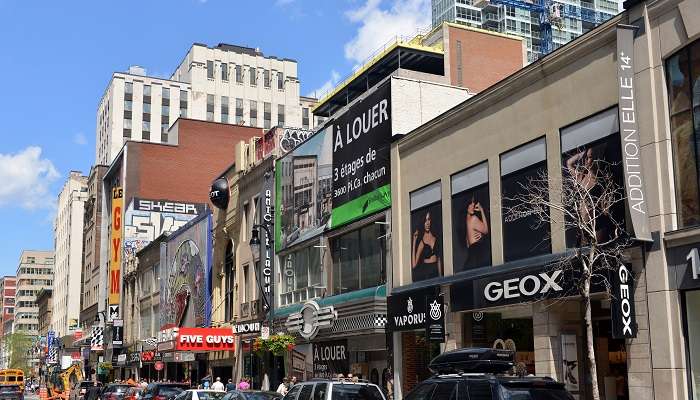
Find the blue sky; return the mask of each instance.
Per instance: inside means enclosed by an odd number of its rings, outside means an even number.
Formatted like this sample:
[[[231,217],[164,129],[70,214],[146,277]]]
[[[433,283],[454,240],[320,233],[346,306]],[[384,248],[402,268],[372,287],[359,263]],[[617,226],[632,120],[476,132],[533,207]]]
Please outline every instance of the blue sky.
[[[57,195],[70,170],[88,171],[94,159],[95,109],[113,71],[125,71],[129,65],[137,64],[146,68],[149,75],[169,76],[193,42],[215,45],[222,42],[260,48],[266,54],[297,59],[303,95],[330,89],[377,49],[395,35],[409,35],[430,23],[429,0],[152,0],[107,2],[103,1],[60,1],[0,0],[0,36],[3,46],[0,60],[0,143],[0,275],[14,275],[22,249],[50,249],[54,246],[52,223]]]

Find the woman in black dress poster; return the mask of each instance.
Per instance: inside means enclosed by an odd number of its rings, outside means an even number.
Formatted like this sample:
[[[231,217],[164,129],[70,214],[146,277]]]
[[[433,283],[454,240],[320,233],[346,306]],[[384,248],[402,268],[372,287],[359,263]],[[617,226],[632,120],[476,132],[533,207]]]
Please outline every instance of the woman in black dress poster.
[[[439,236],[441,232],[441,219],[440,202],[417,210],[412,212],[412,238],[411,255],[412,279],[414,282],[432,278],[442,276],[442,244]]]

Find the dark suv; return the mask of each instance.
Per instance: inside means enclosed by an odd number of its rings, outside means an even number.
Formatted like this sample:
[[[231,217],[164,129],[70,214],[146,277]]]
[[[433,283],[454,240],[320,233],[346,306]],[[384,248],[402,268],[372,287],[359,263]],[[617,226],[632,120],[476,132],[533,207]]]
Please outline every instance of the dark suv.
[[[140,400],[170,400],[174,398],[182,392],[190,388],[190,384],[180,383],[158,383],[150,383],[145,390],[141,393]]]
[[[436,374],[421,383],[404,397],[404,400],[540,400],[574,400],[573,396],[565,389],[564,385],[548,377],[520,377],[503,374],[513,369],[515,352],[508,350],[482,349],[468,348],[443,353],[431,361],[430,369]]]

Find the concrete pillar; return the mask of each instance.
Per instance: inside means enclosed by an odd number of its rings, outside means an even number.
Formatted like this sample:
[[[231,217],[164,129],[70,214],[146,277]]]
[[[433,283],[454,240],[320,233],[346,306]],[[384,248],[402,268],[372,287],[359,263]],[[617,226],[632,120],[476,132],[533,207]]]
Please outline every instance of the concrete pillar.
[[[403,398],[402,381],[403,383],[403,363],[402,340],[402,332],[392,332],[393,348],[393,359],[394,363],[393,368],[393,375],[394,383],[393,387],[394,393],[394,399],[399,399]]]
[[[463,325],[462,320],[463,314],[458,312],[452,312],[449,310],[450,288],[446,286],[443,290],[446,304],[445,319],[445,324],[446,340],[442,351],[448,351],[464,347],[462,339],[463,337]]]
[[[548,301],[533,303],[533,330],[535,361],[535,374],[538,376],[548,376],[560,381],[562,377],[558,372],[558,368],[561,364],[561,345],[559,337],[559,328],[557,315],[553,315],[551,308],[552,304]]]
[[[629,397],[638,400],[650,400],[654,398],[653,393],[653,385],[651,363],[651,354],[649,336],[649,323],[648,310],[646,298],[646,275],[644,271],[641,267],[641,263],[633,263],[633,270],[637,278],[634,297],[635,303],[635,312],[638,330],[637,337],[626,341],[627,361],[627,378],[629,393]]]

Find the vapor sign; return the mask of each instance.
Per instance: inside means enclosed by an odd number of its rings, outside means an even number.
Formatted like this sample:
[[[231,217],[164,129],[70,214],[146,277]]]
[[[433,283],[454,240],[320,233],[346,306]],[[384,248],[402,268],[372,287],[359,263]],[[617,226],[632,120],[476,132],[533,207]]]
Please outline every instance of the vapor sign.
[[[353,105],[332,124],[333,144],[333,187],[331,224],[333,228],[343,225],[388,207],[391,203],[390,180],[390,167],[391,111],[390,85],[386,84],[362,100]]]

